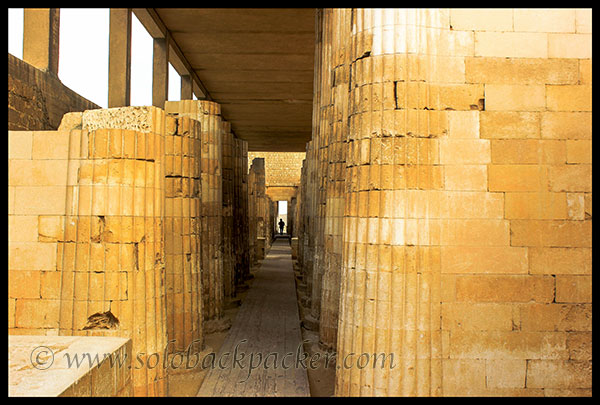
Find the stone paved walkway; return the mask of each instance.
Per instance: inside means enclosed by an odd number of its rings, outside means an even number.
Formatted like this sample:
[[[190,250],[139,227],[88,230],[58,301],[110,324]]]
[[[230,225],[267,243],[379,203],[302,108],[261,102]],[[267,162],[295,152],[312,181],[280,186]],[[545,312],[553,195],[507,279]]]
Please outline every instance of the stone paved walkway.
[[[197,396],[310,396],[307,373],[301,362],[303,350],[299,316],[297,305],[294,276],[290,247],[287,239],[276,239],[261,266],[255,275],[255,279],[241,306],[230,330],[220,350],[216,355],[215,364],[205,378]]]

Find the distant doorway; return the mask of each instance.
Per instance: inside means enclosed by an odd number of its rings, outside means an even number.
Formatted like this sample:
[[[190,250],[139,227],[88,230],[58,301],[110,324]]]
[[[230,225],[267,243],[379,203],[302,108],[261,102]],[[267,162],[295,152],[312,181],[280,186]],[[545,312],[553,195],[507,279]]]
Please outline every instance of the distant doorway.
[[[278,205],[277,210],[277,214],[275,224],[275,233],[278,235],[287,234],[288,224],[288,219],[287,214],[288,208],[288,204],[287,200],[280,200],[282,201],[277,201]]]

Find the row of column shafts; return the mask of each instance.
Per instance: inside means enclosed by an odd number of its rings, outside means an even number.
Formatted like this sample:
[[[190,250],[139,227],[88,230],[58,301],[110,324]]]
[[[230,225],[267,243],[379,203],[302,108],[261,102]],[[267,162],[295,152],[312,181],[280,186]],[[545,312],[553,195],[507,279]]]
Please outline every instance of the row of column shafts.
[[[307,316],[318,322],[320,345],[337,352],[336,395],[530,395],[591,393],[591,255],[591,159],[571,142],[591,142],[591,55],[567,53],[548,58],[549,43],[560,36],[542,25],[536,33],[513,32],[518,11],[502,14],[509,23],[502,25],[483,10],[458,11],[389,9],[326,9],[317,11],[312,139],[307,145],[299,190],[290,213],[298,239],[296,256],[301,279],[309,295]],[[67,212],[58,252],[62,274],[59,330],[66,334],[125,334],[133,339],[133,352],[159,353],[173,336],[180,350],[203,335],[202,324],[220,318],[224,302],[247,277],[250,266],[262,259],[271,242],[275,204],[266,197],[264,159],[255,159],[246,177],[247,145],[234,137],[219,115],[219,105],[208,101],[167,102],[164,110],[152,108],[85,111],[80,129],[69,132],[81,147],[67,191]],[[164,394],[164,370],[134,370],[134,394]],[[345,359],[363,354],[394,355],[394,366],[346,367]],[[85,329],[91,314],[109,310],[121,323],[121,331]],[[529,39],[546,38],[545,53],[525,47],[514,53],[509,46],[495,48],[497,42],[512,44],[512,34]],[[130,111],[141,111],[144,117],[131,118]],[[95,272],[95,259],[106,272]]]
[[[9,322],[9,332],[15,334],[25,330],[44,332],[50,327],[62,335],[86,335],[130,337],[134,353],[169,355],[179,352],[197,353],[205,349],[204,339],[209,323],[226,322],[223,317],[224,305],[249,278],[251,265],[262,259],[270,241],[265,225],[271,204],[265,193],[264,159],[256,158],[248,173],[247,142],[234,137],[229,124],[221,118],[219,104],[209,101],[186,100],[166,103],[165,110],[154,107],[125,107],[66,114],[56,135],[69,147],[61,158],[52,158],[68,167],[66,182],[66,213],[48,218],[60,220],[52,231],[41,230],[45,235],[37,242],[57,245],[56,271],[60,278],[50,300],[38,298],[45,323],[33,325],[25,319],[26,315],[17,309],[17,319]],[[132,391],[120,394],[166,396],[168,371],[165,367],[145,366],[132,369]],[[41,201],[29,201],[34,212]],[[14,135],[32,136],[30,132],[13,132]],[[19,298],[18,292],[11,287],[11,296]],[[25,160],[24,164],[35,165],[36,160]]]
[[[575,392],[588,393],[592,353],[573,359],[556,347],[567,348],[575,337],[556,326],[558,309],[587,316],[589,295],[560,299],[558,290],[549,289],[556,271],[588,276],[590,261],[583,265],[576,258],[591,246],[591,225],[549,198],[565,191],[591,192],[591,166],[586,169],[586,184],[557,185],[543,177],[529,187],[515,185],[528,176],[515,170],[502,176],[503,185],[493,185],[495,164],[517,164],[543,174],[549,162],[541,157],[544,140],[527,140],[537,146],[537,159],[525,159],[522,138],[532,137],[509,125],[513,113],[523,122],[525,111],[545,111],[542,119],[568,119],[591,109],[591,95],[581,75],[579,80],[564,80],[587,101],[581,104],[529,103],[528,83],[545,83],[548,98],[556,88],[557,61],[573,64],[572,54],[564,53],[564,59],[550,59],[534,52],[528,58],[509,57],[514,48],[495,49],[475,58],[472,53],[495,43],[486,31],[511,31],[511,23],[500,30],[493,25],[495,11],[468,10],[463,21],[462,11],[407,9],[325,9],[317,11],[312,140],[307,144],[298,199],[299,208],[298,257],[301,281],[306,285],[309,307],[306,324],[318,324],[320,348],[337,352],[335,395],[428,396],[474,393],[539,395],[544,388],[571,395]],[[561,270],[528,268],[527,261],[543,245],[547,255],[559,251],[578,263]],[[549,315],[531,333],[521,317],[535,309]],[[550,124],[544,137],[569,142],[573,135]],[[510,331],[493,323],[507,307],[513,312]],[[539,234],[558,235],[560,226],[577,228],[568,241]],[[473,163],[483,170],[483,186],[471,184]],[[586,334],[580,336],[591,345],[590,323],[569,326]],[[549,170],[566,173],[570,166],[559,158]],[[585,125],[576,134],[577,139],[591,139],[591,128]],[[509,20],[531,16],[515,9],[504,16]],[[495,102],[495,86],[508,88],[501,102]],[[526,200],[524,191],[533,191],[546,200]],[[364,361],[364,355],[381,355],[378,365]],[[488,117],[503,117],[508,121],[491,126]],[[533,64],[555,72],[541,77]],[[538,340],[557,339],[554,350]],[[584,51],[577,62],[582,67],[590,55]],[[485,137],[503,139],[492,144],[492,155]],[[564,12],[564,19],[576,20],[576,13]],[[348,367],[346,361],[358,359],[364,363]],[[516,253],[520,258],[517,266],[508,262]],[[516,281],[532,287],[508,287]],[[532,239],[521,238],[521,225]],[[473,70],[465,61],[483,64]],[[501,34],[494,38],[501,42],[510,36]],[[550,219],[556,220],[556,230],[550,230]],[[504,151],[512,160],[497,158]],[[505,286],[491,287],[495,282],[506,282]],[[498,210],[489,208],[498,199]],[[457,167],[459,178],[450,177]],[[521,198],[511,206],[509,198]],[[542,25],[538,31],[553,30]]]

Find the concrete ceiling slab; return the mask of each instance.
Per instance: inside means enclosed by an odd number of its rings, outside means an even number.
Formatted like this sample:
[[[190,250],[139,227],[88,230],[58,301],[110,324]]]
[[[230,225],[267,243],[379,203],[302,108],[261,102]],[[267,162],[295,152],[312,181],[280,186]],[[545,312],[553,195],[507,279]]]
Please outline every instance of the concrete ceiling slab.
[[[220,103],[223,117],[231,123],[233,131],[238,138],[248,140],[249,151],[304,151],[306,142],[310,140],[312,127],[312,105],[315,38],[315,9],[307,8],[294,9],[204,8],[155,8],[155,12],[214,101]]]

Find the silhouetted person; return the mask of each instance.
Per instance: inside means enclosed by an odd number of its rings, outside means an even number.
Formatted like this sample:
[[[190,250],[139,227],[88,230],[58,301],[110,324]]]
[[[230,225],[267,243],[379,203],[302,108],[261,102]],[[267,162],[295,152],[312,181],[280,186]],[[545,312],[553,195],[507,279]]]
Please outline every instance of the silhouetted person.
[[[283,220],[284,219],[280,219],[279,223],[278,223],[280,231],[280,234],[283,234],[283,231],[285,224]]]

